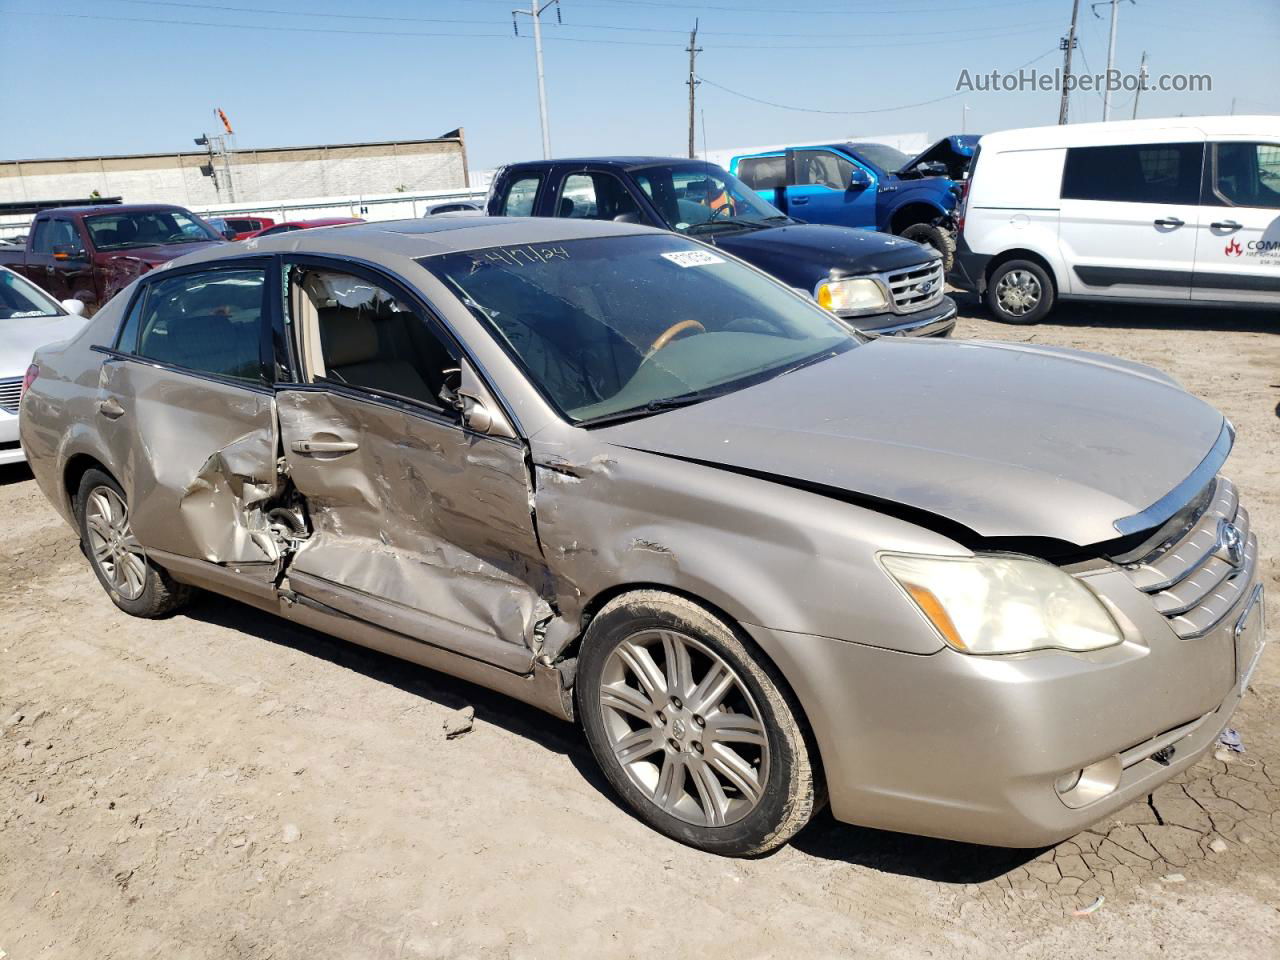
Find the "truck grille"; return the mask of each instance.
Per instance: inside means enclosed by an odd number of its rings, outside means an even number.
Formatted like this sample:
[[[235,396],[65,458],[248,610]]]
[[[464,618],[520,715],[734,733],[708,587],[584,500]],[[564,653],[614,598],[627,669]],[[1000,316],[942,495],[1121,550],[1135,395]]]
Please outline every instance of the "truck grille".
[[[1181,638],[1192,639],[1207,634],[1222,622],[1246,593],[1254,578],[1258,549],[1256,536],[1251,532],[1248,511],[1241,505],[1235,485],[1224,477],[1217,477],[1204,510],[1185,533],[1171,543],[1163,544],[1145,558],[1123,567],[1135,585],[1150,596],[1157,610],[1168,619],[1175,633]]]
[[[22,377],[0,379],[0,409],[10,414],[17,415],[23,379]]]
[[[908,313],[927,308],[941,300],[944,290],[944,275],[941,259],[908,270],[891,273],[884,276],[892,296],[894,308],[897,313]]]

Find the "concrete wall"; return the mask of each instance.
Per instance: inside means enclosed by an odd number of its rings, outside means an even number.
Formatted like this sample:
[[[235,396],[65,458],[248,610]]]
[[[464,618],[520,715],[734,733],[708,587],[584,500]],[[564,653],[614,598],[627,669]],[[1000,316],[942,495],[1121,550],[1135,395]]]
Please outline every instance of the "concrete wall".
[[[358,196],[364,194],[414,193],[465,188],[467,180],[463,140],[451,139],[238,151],[231,156],[231,172],[237,204],[280,201],[296,197]],[[68,197],[87,197],[96,190],[100,196],[121,196],[124,203],[161,202],[195,208],[230,202],[221,162],[216,164],[221,190],[216,192],[212,180],[201,175],[199,167],[210,162],[206,153],[176,154],[0,162],[0,203]]]

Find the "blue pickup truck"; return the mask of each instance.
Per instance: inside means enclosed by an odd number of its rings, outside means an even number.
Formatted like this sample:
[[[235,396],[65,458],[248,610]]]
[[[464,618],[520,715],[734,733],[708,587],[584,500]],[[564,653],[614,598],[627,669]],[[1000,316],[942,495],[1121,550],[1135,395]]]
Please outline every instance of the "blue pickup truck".
[[[958,180],[962,179],[979,137],[951,135],[913,158],[883,143],[857,142],[804,146],[734,157],[729,170],[786,214],[808,222],[873,229],[898,235],[937,248],[949,268],[955,250],[955,223],[953,217],[959,194]]]
[[[764,201],[757,193],[721,168],[703,161],[653,157],[597,157],[516,163],[499,169],[491,185],[486,209],[490,216],[532,216],[598,219],[647,225],[684,234],[750,263],[817,302],[864,333],[879,336],[949,336],[955,326],[956,306],[945,294],[942,260],[934,251],[913,242],[864,230],[797,222]]]

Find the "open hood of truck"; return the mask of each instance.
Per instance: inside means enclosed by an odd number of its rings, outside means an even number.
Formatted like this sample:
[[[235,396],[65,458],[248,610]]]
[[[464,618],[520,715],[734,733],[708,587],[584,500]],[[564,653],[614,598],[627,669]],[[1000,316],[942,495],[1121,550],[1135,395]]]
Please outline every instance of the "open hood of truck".
[[[924,151],[914,157],[895,172],[898,177],[908,178],[924,176],[919,170],[920,165],[927,163],[942,163],[946,168],[946,173],[941,175],[949,179],[958,181],[963,179],[976,148],[979,139],[979,135],[952,135],[939,140]],[[941,174],[929,174],[936,177]]]
[[[994,343],[881,339],[808,367],[706,402],[599,430],[596,436],[614,444],[837,495],[913,519],[942,518],[956,539],[1013,543],[1037,540],[1082,547],[1113,541],[1134,530],[1138,514],[1144,529],[1155,527],[1183,505],[1169,502],[1171,492],[1195,473],[1211,476],[1229,451],[1230,437],[1223,416],[1156,370],[1113,358],[1076,351]]]

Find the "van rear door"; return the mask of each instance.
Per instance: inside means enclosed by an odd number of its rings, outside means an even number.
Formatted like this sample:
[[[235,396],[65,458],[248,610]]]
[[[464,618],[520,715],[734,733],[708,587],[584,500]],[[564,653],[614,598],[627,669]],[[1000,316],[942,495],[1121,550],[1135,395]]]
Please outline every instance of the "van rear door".
[[[1067,148],[1061,191],[1059,238],[1061,253],[1068,266],[1068,291],[1075,295],[1180,300],[1190,299],[1200,213],[1199,199],[1204,150],[1203,136],[1194,131],[1170,131],[1180,139],[1170,142],[1072,147]]]
[[[1274,304],[1280,303],[1280,137],[1269,140],[1224,139],[1209,145],[1196,263],[1192,289],[1192,300]]]

